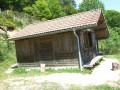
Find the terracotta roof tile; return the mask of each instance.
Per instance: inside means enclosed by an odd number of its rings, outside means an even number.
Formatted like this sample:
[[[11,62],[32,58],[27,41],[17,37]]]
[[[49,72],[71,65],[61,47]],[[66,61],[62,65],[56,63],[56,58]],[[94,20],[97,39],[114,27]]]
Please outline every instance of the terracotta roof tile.
[[[72,15],[59,18],[55,19],[49,20],[42,22],[34,24],[31,24],[26,27],[18,32],[12,37],[8,39],[10,40],[14,40],[24,38],[22,37],[27,38],[29,36],[35,37],[33,36],[38,35],[45,33],[52,32],[54,32],[62,30],[66,30],[68,29],[80,27],[97,24],[98,21],[101,13],[101,9],[95,9],[97,10],[87,11],[85,12]]]

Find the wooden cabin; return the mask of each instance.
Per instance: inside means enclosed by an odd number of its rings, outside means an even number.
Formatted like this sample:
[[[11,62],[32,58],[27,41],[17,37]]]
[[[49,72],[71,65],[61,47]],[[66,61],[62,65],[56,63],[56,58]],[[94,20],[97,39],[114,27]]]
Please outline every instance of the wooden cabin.
[[[108,29],[101,9],[97,9],[95,10],[87,11],[85,12],[72,15],[59,18],[45,21],[38,23],[29,25],[15,34],[14,36],[9,38],[9,40],[13,40],[15,41],[17,60],[17,62],[19,66],[26,66],[30,67],[31,66],[36,67],[40,67],[40,64],[45,64],[45,65],[50,67],[63,66],[82,66],[89,62],[98,55],[98,40],[106,39],[110,37]]]

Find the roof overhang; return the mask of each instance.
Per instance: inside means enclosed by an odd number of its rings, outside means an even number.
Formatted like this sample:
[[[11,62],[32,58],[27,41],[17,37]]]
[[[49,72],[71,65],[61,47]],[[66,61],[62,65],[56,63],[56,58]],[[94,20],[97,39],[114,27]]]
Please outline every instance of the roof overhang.
[[[51,32],[42,33],[33,35],[26,36],[18,38],[7,39],[11,41],[14,40],[14,41],[17,40],[29,38],[37,37],[42,36],[55,34],[60,33],[71,31],[73,31],[73,29],[78,30],[82,29],[81,30],[83,29],[92,28],[96,26],[98,24],[94,24],[90,25],[78,27],[76,27],[65,29],[59,30]]]

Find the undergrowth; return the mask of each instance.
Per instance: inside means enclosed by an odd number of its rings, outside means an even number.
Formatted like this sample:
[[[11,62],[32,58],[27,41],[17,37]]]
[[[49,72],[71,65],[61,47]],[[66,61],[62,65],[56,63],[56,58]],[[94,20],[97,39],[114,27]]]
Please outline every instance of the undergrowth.
[[[2,38],[3,36],[5,40],[0,41],[0,79],[6,76],[5,72],[10,66],[11,65],[15,63],[16,63],[15,51],[14,42],[11,42],[7,41],[7,35],[2,35]]]

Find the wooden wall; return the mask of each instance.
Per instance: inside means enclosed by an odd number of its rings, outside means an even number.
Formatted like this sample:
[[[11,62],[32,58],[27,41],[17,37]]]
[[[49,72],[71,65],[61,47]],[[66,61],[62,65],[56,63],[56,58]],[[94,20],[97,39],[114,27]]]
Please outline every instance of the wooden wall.
[[[15,41],[16,46],[16,50],[17,58],[19,66],[35,66],[39,67],[42,63],[47,65],[45,66],[79,66],[78,53],[77,40],[73,33],[74,32],[65,32],[67,33],[62,33],[51,35],[44,36],[32,38],[30,39],[19,40]],[[94,33],[78,32],[77,32],[80,38],[81,50],[82,60],[83,64],[84,64],[91,60],[97,55],[96,52],[96,46]],[[91,41],[93,40],[94,42]]]
[[[69,32],[65,33],[61,33],[53,35],[44,36],[28,39],[20,40],[16,40],[15,42],[16,46],[16,50],[17,58],[19,66],[40,66],[41,62],[42,63],[46,64],[46,66],[68,66],[66,65],[71,66],[76,66],[80,65],[78,63],[78,55],[77,42],[76,38],[73,33],[74,32]]]

